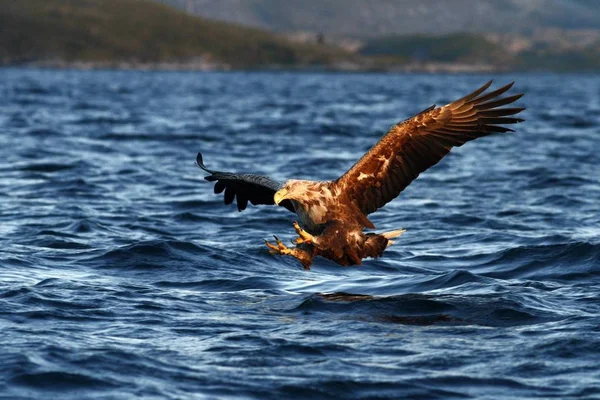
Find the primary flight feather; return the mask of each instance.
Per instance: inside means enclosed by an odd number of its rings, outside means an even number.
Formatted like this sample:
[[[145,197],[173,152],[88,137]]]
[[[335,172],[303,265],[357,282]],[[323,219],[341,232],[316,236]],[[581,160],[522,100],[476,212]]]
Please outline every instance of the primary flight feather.
[[[288,180],[282,184],[263,176],[248,174],[239,174],[209,170],[203,163],[202,155],[198,152],[197,165],[209,174],[205,179],[215,183],[214,190],[216,194],[224,192],[224,204],[230,204],[236,199],[239,212],[244,210],[249,202],[254,205],[279,205],[297,214],[299,223],[294,222],[294,227],[299,236],[294,242],[296,246],[289,249],[275,236],[276,244],[266,243],[272,254],[290,255],[298,259],[305,269],[309,269],[315,255],[323,256],[345,266],[360,264],[363,258],[381,256],[383,252],[405,230],[398,230],[379,234],[363,232],[365,228],[376,228],[367,216],[398,196],[419,174],[437,163],[453,148],[474,139],[496,133],[514,132],[503,125],[519,123],[524,120],[513,116],[525,109],[521,107],[504,107],[518,100],[523,94],[500,97],[512,87],[513,83],[492,91],[486,91],[491,85],[491,81],[469,95],[442,107],[431,106],[415,116],[395,125],[358,161],[343,175],[335,181]]]

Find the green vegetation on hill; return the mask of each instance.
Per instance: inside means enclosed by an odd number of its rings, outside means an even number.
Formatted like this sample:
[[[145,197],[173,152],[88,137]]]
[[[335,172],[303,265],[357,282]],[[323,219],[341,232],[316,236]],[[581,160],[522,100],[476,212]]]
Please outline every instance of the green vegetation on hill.
[[[253,28],[248,28],[188,15],[169,7],[146,0],[0,0],[0,64],[59,62],[67,63],[84,62],[101,64],[122,63],[142,64],[163,63],[207,63],[235,68],[247,68],[271,66],[296,66],[327,65],[347,58],[348,54],[338,49],[319,45],[291,43],[279,36]]]
[[[489,39],[484,35],[473,33],[458,33],[441,36],[408,35],[381,37],[367,41],[359,51],[363,56],[375,58],[382,63],[407,63],[425,66],[434,64],[484,66],[494,69],[509,70],[541,70],[564,71],[600,71],[600,41],[578,48],[562,48],[550,45],[534,45],[524,50],[514,51],[508,51],[509,47],[493,41]]]
[[[470,63],[502,63],[506,61],[508,56],[502,48],[489,41],[481,35],[464,33],[458,33],[442,36],[408,35],[383,37],[367,41],[360,51],[363,55],[372,56],[397,56],[417,62]]]
[[[600,44],[599,42],[582,49],[577,50],[559,51],[551,49],[541,49],[531,50],[520,53],[514,64],[514,69],[527,70],[550,70],[558,72],[583,71],[591,72],[600,70]]]
[[[549,40],[541,39],[532,40],[522,36],[510,37],[472,33],[457,33],[441,36],[415,35],[389,36],[367,40],[356,54],[334,46],[312,43],[312,35],[305,36],[306,43],[293,42],[282,36],[257,29],[197,17],[151,0],[0,0],[0,65],[27,64],[65,66],[77,65],[107,67],[141,67],[209,69],[289,68],[318,68],[362,70],[422,70],[433,71],[546,70],[565,71],[600,70],[600,39],[592,33],[588,35],[556,38],[550,33]]]

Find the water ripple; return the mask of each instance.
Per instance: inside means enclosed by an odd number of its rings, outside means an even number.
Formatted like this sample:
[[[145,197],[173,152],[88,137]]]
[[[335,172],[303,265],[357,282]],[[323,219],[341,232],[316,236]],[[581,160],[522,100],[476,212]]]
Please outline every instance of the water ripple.
[[[392,124],[430,104],[458,97],[489,79],[478,75],[441,75],[139,72],[0,69],[0,201],[0,264],[0,390],[6,398],[296,398],[490,398],[593,398],[600,395],[598,328],[600,324],[600,195],[599,110],[600,79],[594,75],[522,75],[498,77],[499,83],[516,79],[518,89],[525,91],[526,120],[515,133],[481,139],[457,149],[411,184],[399,198],[371,217],[380,231],[407,228],[407,233],[378,260],[367,260],[362,267],[343,268],[321,259],[306,273],[292,259],[271,256],[262,242],[275,234],[287,241],[292,238],[292,215],[284,210],[256,206],[239,214],[234,204],[226,207],[194,166],[195,154],[201,150],[210,168],[263,173],[280,180],[288,178],[333,179],[352,165]]]

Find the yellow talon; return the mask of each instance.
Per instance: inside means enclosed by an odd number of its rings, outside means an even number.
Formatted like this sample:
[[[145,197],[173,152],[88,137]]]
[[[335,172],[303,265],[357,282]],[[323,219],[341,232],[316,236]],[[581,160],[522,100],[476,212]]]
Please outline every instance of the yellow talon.
[[[303,266],[304,270],[310,270],[310,266],[312,262],[313,254],[305,250],[298,248],[293,248],[291,249],[286,247],[277,236],[274,236],[275,240],[275,245],[265,240],[265,245],[269,248],[269,252],[274,255],[289,255],[299,260]],[[300,237],[298,240],[302,240]]]
[[[295,229],[299,236],[294,242],[296,245],[300,244],[305,243],[309,244],[314,242],[314,238],[312,235],[301,228],[297,221],[294,221],[293,224],[294,229]]]
[[[276,245],[271,244],[271,243],[266,240],[265,239],[265,243],[270,250],[271,255],[272,254],[279,255],[286,255],[291,253],[292,251],[283,244],[280,239],[276,236],[274,236],[276,244]]]
[[[299,237],[293,240],[292,241],[293,244],[298,245],[305,243],[308,243],[301,237]]]

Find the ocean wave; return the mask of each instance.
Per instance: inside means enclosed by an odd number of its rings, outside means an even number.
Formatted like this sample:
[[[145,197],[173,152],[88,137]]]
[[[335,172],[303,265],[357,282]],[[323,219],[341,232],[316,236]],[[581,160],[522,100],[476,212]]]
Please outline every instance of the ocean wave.
[[[477,268],[477,272],[490,277],[505,279],[523,278],[548,280],[552,279],[571,280],[580,280],[600,275],[600,243],[578,242],[545,245],[519,246],[501,251],[491,256],[491,260],[483,263]]]
[[[86,374],[58,371],[49,371],[47,372],[27,373],[14,376],[10,381],[13,384],[46,391],[57,391],[81,389],[105,388],[109,388],[114,385],[111,381],[102,379]]]
[[[32,172],[44,172],[49,173],[61,171],[68,170],[75,168],[77,164],[71,163],[66,164],[64,163],[36,163],[34,164],[29,164],[21,166],[19,169],[23,171]]]
[[[183,262],[187,264],[197,264],[197,257],[203,256],[215,252],[210,248],[195,244],[191,242],[171,240],[167,241],[157,240],[152,240],[123,246],[106,252],[104,254],[87,259],[86,263],[102,268],[126,268],[143,269],[166,268],[179,262]]]
[[[237,292],[245,290],[265,290],[277,288],[280,285],[272,279],[261,277],[245,277],[247,278],[235,279],[224,279],[214,278],[198,281],[187,281],[183,282],[179,281],[158,281],[154,283],[155,286],[163,288],[183,289],[204,292]]]
[[[493,136],[458,148],[416,180],[398,197],[372,216],[378,232],[405,227],[409,231],[380,258],[348,269],[318,257],[309,272],[292,258],[271,255],[263,242],[276,234],[287,244],[294,236],[291,213],[276,207],[256,206],[239,213],[234,205],[225,206],[192,162],[201,150],[211,168],[269,175],[274,178],[335,179],[361,157],[391,125],[436,100],[449,100],[485,80],[480,75],[308,74],[67,71],[5,69],[0,84],[2,111],[0,116],[2,165],[0,232],[0,390],[5,398],[186,398],[192,396],[222,398],[591,398],[600,394],[597,382],[600,270],[599,189],[596,120],[600,79],[565,75],[570,85],[560,85],[555,76],[533,74],[514,77],[527,92],[523,100],[529,111],[515,133]]]

